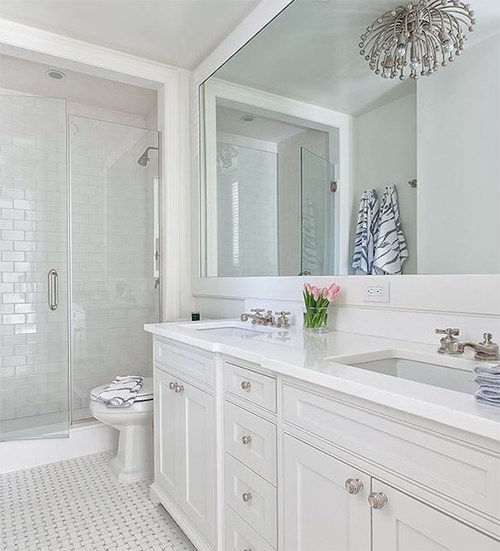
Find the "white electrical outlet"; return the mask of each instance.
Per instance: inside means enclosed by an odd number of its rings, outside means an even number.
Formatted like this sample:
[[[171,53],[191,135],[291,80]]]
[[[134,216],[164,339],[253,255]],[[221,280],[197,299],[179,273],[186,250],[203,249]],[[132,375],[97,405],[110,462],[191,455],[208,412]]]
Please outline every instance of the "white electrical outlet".
[[[365,285],[364,300],[366,302],[379,302],[386,303],[390,302],[389,286],[389,282],[381,282],[374,284],[369,283]]]

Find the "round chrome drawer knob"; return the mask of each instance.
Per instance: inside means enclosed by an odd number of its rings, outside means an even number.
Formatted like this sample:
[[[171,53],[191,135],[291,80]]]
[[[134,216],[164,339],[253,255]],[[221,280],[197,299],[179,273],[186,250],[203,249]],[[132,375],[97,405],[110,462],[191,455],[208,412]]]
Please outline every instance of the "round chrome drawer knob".
[[[345,488],[348,492],[350,494],[357,494],[362,490],[364,486],[363,482],[359,479],[356,479],[350,478],[345,481]]]
[[[176,383],[172,381],[173,382],[170,382],[169,386],[170,390],[175,390],[176,384]]]
[[[244,390],[250,390],[251,386],[251,382],[249,381],[242,381],[240,385],[241,389]]]
[[[242,494],[242,500],[246,503],[248,503],[252,498],[252,494],[250,492],[246,492]]]
[[[184,389],[184,387],[183,386],[176,383],[175,388],[175,392],[177,393],[181,393]]]
[[[388,499],[386,495],[382,492],[371,492],[368,497],[368,501],[371,508],[376,509],[381,509],[388,503]]]
[[[244,445],[249,445],[252,441],[252,437],[249,435],[246,435],[242,436],[241,440]]]

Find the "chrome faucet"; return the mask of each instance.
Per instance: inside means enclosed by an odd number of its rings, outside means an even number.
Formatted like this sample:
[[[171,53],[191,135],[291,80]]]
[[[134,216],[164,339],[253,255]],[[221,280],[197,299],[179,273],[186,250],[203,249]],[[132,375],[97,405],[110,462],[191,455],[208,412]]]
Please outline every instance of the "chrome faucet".
[[[446,329],[435,329],[436,334],[444,334],[445,336],[440,341],[439,353],[454,356],[463,354],[466,348],[472,348],[475,352],[474,360],[483,361],[496,361],[500,360],[499,345],[492,341],[492,334],[487,332],[483,334],[483,342],[479,343],[466,342],[462,342],[457,339],[460,330],[456,328],[448,328]]]
[[[252,324],[267,325],[274,326],[274,318],[271,310],[267,310],[267,313],[263,316],[261,312],[265,312],[265,309],[256,308],[249,311],[253,313],[245,313],[241,314],[240,319],[244,322],[250,319],[252,320]]]
[[[500,360],[499,345],[492,341],[492,334],[488,332],[483,334],[483,340],[481,343],[461,342],[458,343],[458,350],[460,354],[464,353],[465,348],[472,348],[475,352],[474,359],[481,361],[496,361]]]
[[[440,346],[438,349],[438,353],[449,355],[459,355],[463,353],[458,351],[458,345],[459,341],[456,337],[459,335],[460,331],[458,328],[448,328],[444,329],[436,329],[435,332],[437,334],[442,334],[447,335],[440,339]]]

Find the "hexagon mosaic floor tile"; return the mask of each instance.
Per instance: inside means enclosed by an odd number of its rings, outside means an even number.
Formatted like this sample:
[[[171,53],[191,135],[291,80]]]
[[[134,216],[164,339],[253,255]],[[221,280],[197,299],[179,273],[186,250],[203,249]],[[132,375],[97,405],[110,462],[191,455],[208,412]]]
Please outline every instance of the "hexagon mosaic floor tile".
[[[121,484],[113,478],[108,468],[108,463],[113,454],[106,452],[5,474],[0,477],[0,550],[6,551],[197,551],[163,507],[153,505],[149,498],[150,481],[128,484]]]

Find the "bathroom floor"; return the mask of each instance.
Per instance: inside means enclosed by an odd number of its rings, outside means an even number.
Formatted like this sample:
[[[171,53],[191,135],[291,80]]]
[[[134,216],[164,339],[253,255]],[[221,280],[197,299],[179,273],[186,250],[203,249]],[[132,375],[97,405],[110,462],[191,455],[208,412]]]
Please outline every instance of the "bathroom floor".
[[[195,551],[194,547],[163,507],[153,505],[149,499],[149,481],[125,485],[116,481],[110,473],[107,464],[113,453],[106,452],[6,474],[0,476],[0,550],[9,551]]]

